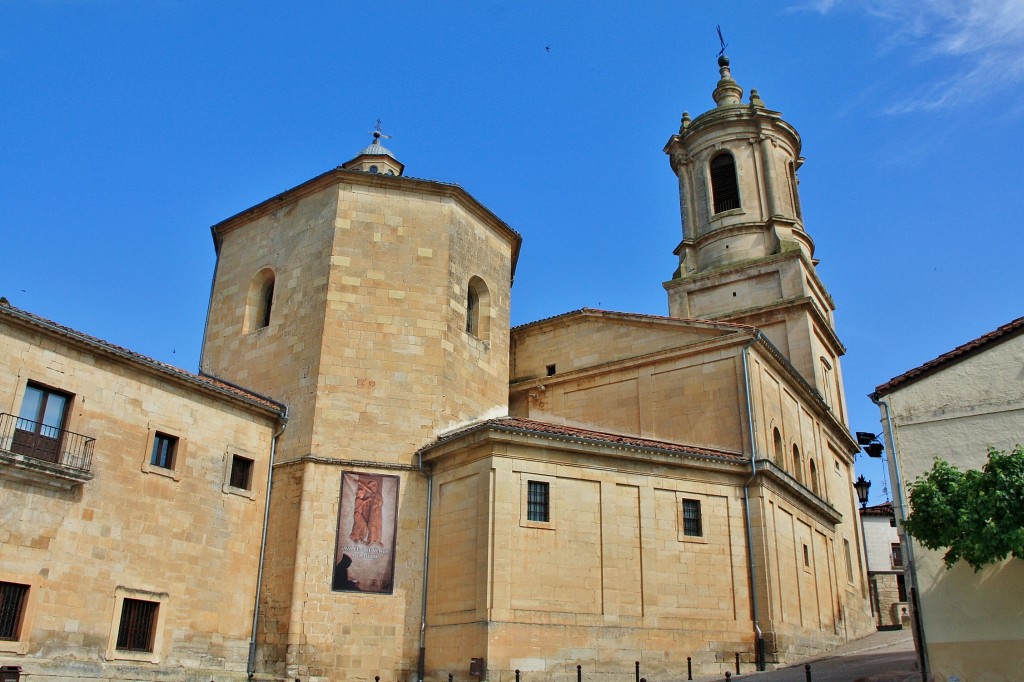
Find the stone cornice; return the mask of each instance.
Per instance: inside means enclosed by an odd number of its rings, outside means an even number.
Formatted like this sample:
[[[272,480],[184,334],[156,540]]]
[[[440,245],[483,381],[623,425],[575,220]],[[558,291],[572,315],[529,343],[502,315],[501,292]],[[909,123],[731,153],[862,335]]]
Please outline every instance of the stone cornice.
[[[402,176],[389,176],[343,168],[339,166],[242,211],[212,226],[211,230],[218,253],[221,236],[229,232],[277,210],[286,204],[294,202],[336,185],[346,183],[390,191],[399,190],[452,199],[479,219],[488,224],[512,245],[512,275],[514,276],[523,237],[477,200],[459,185]]]

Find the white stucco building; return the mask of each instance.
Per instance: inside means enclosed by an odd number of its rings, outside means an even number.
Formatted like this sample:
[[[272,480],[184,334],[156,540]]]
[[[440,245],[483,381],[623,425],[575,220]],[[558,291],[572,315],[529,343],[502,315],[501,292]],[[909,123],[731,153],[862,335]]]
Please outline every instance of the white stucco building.
[[[864,508],[860,511],[865,541],[865,550],[872,612],[880,629],[897,629],[903,627],[904,622],[909,622],[903,555],[892,503],[888,502]]]
[[[895,493],[894,509],[898,524],[907,515],[907,483],[930,469],[935,457],[942,457],[962,470],[982,468],[990,446],[1005,451],[1024,441],[1024,316],[878,386],[872,398],[879,404]],[[926,668],[938,680],[1024,680],[1024,560],[1011,558],[975,572],[963,560],[947,571],[940,551],[927,551],[908,537],[904,537],[911,577],[908,596],[913,606],[916,597],[921,629],[917,632]]]

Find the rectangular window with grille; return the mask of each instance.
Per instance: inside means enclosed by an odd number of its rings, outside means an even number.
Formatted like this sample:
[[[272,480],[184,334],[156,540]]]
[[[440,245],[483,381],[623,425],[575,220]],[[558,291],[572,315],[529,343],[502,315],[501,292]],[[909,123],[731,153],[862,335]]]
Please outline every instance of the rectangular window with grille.
[[[0,582],[0,640],[11,641],[18,641],[20,633],[20,628],[25,609],[29,589],[29,585],[5,582]]]
[[[116,649],[124,651],[152,652],[159,606],[158,602],[124,598],[122,605],[122,612],[118,632]]]
[[[232,456],[229,484],[232,487],[250,491],[252,482],[253,460],[237,455]]]
[[[175,455],[177,447],[178,438],[163,433],[157,432],[154,438],[153,448],[151,456],[150,465],[173,470],[175,463]]]
[[[702,525],[701,504],[699,500],[687,499],[682,500],[683,516],[683,530],[685,536],[696,537],[703,537],[703,532]]]
[[[901,547],[900,543],[891,543],[891,560],[893,568],[902,568],[903,565]]]
[[[527,519],[530,521],[550,522],[550,515],[549,484],[546,482],[532,481],[528,481]]]

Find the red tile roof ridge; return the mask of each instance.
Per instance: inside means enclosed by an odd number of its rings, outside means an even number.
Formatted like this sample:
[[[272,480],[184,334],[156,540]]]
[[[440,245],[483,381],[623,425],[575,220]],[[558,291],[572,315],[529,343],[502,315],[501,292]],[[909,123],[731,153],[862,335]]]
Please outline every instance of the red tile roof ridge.
[[[748,331],[756,331],[756,327],[741,323],[695,318],[686,318],[658,315],[647,313],[640,313],[608,310],[588,307],[584,307],[579,309],[573,310],[514,326],[512,330],[522,329],[530,326],[575,315],[605,315],[628,318],[644,319],[677,323],[695,323],[729,329]]]
[[[991,344],[1003,341],[1017,333],[1024,332],[1024,317],[1020,317],[955,348],[935,358],[901,374],[876,387],[872,397],[876,397],[887,394],[902,385],[907,384],[943,367],[964,356]]]
[[[613,433],[517,417],[499,417],[484,420],[458,428],[441,436],[423,449],[427,449],[443,443],[480,430],[493,429],[504,431],[529,433],[571,438],[617,445],[631,446],[636,448],[689,454],[697,456],[746,462],[750,458],[742,453],[688,445],[665,441]]]
[[[207,374],[196,374],[77,330],[49,319],[16,307],[4,299],[0,299],[0,315],[8,314],[34,325],[86,344],[103,351],[112,353],[162,372],[193,383],[204,385],[224,393],[228,393],[251,403],[256,403],[278,412],[283,412],[285,408],[283,404],[267,397]]]
[[[889,516],[894,514],[894,509],[892,501],[887,501],[882,503],[864,508],[860,510],[862,515],[885,516]]]

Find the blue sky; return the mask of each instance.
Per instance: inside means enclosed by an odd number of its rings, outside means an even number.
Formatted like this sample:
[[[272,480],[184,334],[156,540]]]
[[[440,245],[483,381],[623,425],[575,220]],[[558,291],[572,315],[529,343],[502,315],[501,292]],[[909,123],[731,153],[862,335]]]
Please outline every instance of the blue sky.
[[[513,297],[514,324],[584,307],[667,314],[663,286],[677,264],[672,252],[681,237],[676,183],[662,149],[686,109],[694,116],[712,106],[718,24],[723,27],[735,77],[748,93],[752,86],[802,134],[807,161],[799,175],[806,228],[815,241],[820,274],[837,302],[837,328],[848,349],[843,365],[852,430],[879,431],[878,410],[865,396],[878,384],[1022,314],[1020,268],[1021,141],[1024,137],[1024,4],[1016,0],[858,0],[697,2],[267,2],[144,0],[0,0],[0,243],[5,255],[0,290],[14,305],[186,369],[195,370],[215,256],[208,226],[348,160],[365,145],[378,117],[408,175],[459,184],[525,236]],[[872,502],[881,501],[882,469],[860,456],[857,468],[873,481]]]

